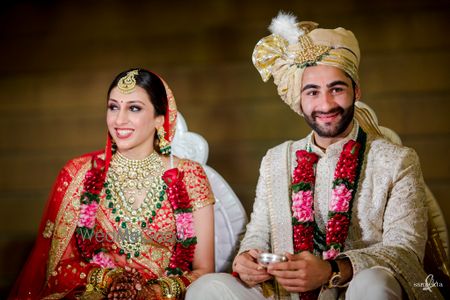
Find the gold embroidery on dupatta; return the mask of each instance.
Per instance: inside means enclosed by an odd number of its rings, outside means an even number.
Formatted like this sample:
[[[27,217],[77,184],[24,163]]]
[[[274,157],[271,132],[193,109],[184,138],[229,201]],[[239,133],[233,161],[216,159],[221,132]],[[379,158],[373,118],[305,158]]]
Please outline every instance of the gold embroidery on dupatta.
[[[45,228],[42,234],[44,238],[49,239],[53,235],[54,227],[55,224],[49,220],[47,220]]]
[[[80,157],[72,160],[70,164],[66,166],[66,169],[69,174],[71,178],[75,177],[78,173],[80,169],[80,167],[84,165],[91,160],[91,157]]]
[[[50,249],[47,273],[47,280],[55,269],[62,257],[76,228],[77,222],[75,222],[79,212],[80,187],[82,190],[82,184],[85,174],[91,166],[90,159],[84,158],[85,163],[77,173],[75,173],[75,165],[72,169],[68,167],[68,172],[75,175],[65,194],[59,209],[55,222],[56,225]]]

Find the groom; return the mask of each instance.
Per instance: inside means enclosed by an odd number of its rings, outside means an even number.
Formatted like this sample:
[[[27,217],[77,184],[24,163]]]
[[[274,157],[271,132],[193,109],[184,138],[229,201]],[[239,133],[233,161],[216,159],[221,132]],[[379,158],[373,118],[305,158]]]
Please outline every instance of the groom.
[[[357,104],[361,94],[359,85],[358,70],[360,55],[358,43],[353,33],[342,28],[330,29],[317,28],[317,23],[297,21],[293,15],[278,14],[269,28],[272,33],[258,42],[253,53],[253,62],[265,82],[273,76],[280,98],[305,120],[312,130],[308,136],[298,141],[284,143],[269,150],[262,161],[253,212],[238,254],[233,263],[233,277],[227,274],[210,274],[199,279],[188,290],[187,299],[264,299],[268,297],[279,299],[336,299],[341,296],[350,299],[424,299],[441,298],[436,288],[430,292],[414,286],[415,282],[424,282],[426,275],[422,267],[422,262],[427,235],[427,210],[425,206],[424,182],[416,153],[411,149],[394,144],[384,139],[377,125]],[[261,251],[285,255],[288,261],[270,264],[266,269],[256,262]]]

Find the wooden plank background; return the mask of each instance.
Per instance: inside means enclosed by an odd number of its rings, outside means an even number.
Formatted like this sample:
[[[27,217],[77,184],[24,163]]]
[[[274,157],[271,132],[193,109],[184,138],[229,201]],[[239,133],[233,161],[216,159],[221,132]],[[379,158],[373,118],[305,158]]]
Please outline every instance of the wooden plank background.
[[[251,54],[257,41],[267,34],[267,26],[280,9],[294,12],[303,20],[313,20],[328,28],[341,26],[352,30],[359,39],[362,55],[360,74],[364,100],[376,110],[381,123],[397,131],[406,145],[417,149],[426,181],[439,201],[446,217],[450,222],[450,129],[449,125],[450,101],[450,40],[447,35],[450,22],[450,2],[443,0],[427,1],[411,0],[362,2],[353,0],[315,2],[311,1],[226,0],[210,1],[137,1],[102,0],[98,1],[6,1],[0,12],[0,166],[0,254],[0,297],[7,293],[20,268],[34,238],[47,194],[58,171],[68,159],[105,146],[105,93],[110,82],[119,71],[136,66],[148,68],[162,75],[171,87],[191,130],[200,133],[209,141],[210,153],[208,164],[222,174],[239,196],[247,211],[251,212],[260,161],[266,150],[285,140],[302,138],[309,131],[303,120],[280,101],[273,83],[263,83],[251,62]]]

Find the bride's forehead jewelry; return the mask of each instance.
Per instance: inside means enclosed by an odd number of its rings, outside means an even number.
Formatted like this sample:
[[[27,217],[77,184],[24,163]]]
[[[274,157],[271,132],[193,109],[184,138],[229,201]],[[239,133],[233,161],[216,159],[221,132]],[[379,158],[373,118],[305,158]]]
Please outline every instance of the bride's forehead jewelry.
[[[134,70],[130,71],[124,76],[119,80],[117,86],[120,91],[125,94],[131,93],[134,89],[136,85],[136,81],[135,76],[139,74],[139,70]]]

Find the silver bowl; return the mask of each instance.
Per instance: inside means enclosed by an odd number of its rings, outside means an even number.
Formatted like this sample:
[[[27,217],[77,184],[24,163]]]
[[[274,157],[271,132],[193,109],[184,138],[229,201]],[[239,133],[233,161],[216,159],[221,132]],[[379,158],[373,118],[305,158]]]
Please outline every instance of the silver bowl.
[[[267,266],[272,263],[280,262],[284,262],[287,261],[287,257],[283,255],[281,255],[270,253],[262,253],[258,256],[257,260],[260,265]]]

